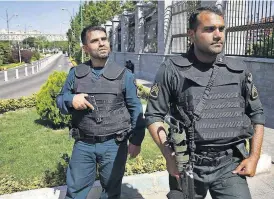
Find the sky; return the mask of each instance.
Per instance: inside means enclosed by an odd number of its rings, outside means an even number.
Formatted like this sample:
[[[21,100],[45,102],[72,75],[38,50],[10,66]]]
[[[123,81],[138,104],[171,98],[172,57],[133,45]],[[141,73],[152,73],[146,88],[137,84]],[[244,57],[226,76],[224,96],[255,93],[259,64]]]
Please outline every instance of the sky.
[[[37,30],[45,34],[65,34],[69,27],[70,17],[71,19],[71,14],[78,12],[80,3],[80,0],[76,1],[44,1],[40,0],[32,1],[0,1],[0,29],[7,29],[6,14],[6,8],[8,11],[9,19],[12,15],[17,14],[18,16],[12,18],[9,22],[9,30],[20,30],[25,31],[25,25],[27,30]],[[61,10],[61,8],[65,8],[69,11]]]

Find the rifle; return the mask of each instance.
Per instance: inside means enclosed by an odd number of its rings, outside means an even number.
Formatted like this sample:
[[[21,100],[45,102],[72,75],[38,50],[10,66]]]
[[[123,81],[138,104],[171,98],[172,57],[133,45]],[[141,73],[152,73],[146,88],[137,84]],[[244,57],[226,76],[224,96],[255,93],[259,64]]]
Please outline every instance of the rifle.
[[[199,102],[196,107],[194,111],[190,116],[190,119],[187,115],[180,107],[176,105],[177,110],[179,111],[180,117],[183,122],[178,121],[174,117],[170,116],[165,116],[165,122],[170,125],[170,130],[169,141],[174,144],[175,155],[178,169],[180,173],[180,179],[179,188],[182,192],[182,194],[177,191],[172,191],[167,195],[169,199],[176,199],[180,198],[185,199],[195,199],[195,197],[193,171],[195,159],[195,153],[196,146],[194,140],[194,136],[195,122],[199,120],[202,111],[203,111],[204,107],[212,88],[219,69],[219,65],[213,64],[214,67],[209,81]],[[183,129],[187,129],[188,137],[186,140],[186,134]]]
[[[187,147],[188,142],[186,138],[186,134],[184,130],[184,126],[185,127],[192,124],[191,123],[189,119],[185,120],[185,124],[171,116],[167,116],[165,117],[165,121],[170,127],[170,132],[168,136],[168,140],[169,142],[172,146],[175,151],[175,156],[178,169],[180,173],[180,178],[178,182],[178,184],[180,191],[172,190],[170,192],[167,196],[170,199],[195,199],[194,182],[193,172],[194,162],[192,161],[194,157],[192,159],[191,155],[195,155],[193,153],[189,153],[188,150],[188,145]]]

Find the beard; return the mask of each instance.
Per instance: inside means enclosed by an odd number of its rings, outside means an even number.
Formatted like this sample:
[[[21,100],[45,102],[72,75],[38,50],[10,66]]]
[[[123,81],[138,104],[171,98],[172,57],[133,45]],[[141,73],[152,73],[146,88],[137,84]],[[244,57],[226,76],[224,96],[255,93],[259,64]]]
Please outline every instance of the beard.
[[[104,50],[102,51],[97,51],[97,53],[92,53],[91,56],[92,57],[95,59],[104,59],[108,58],[110,51],[108,50]]]
[[[197,49],[203,54],[206,54],[210,56],[214,56],[217,55],[222,52],[223,48],[223,44],[212,44],[208,46],[204,46],[196,45]]]

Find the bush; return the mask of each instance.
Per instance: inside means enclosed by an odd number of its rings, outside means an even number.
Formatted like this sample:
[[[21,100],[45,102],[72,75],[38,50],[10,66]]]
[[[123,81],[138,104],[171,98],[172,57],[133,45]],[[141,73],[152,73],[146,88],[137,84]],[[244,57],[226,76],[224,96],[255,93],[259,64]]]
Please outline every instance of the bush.
[[[31,63],[31,59],[33,55],[33,52],[29,50],[21,50],[21,58],[23,62],[27,63]]]
[[[54,71],[49,77],[47,81],[42,87],[40,91],[38,93],[36,99],[36,109],[38,114],[40,115],[41,119],[49,121],[53,126],[53,127],[57,127],[57,128],[66,126],[70,120],[71,116],[61,114],[56,104],[56,98],[62,87],[66,79],[67,75],[68,74],[64,72],[60,72]]]
[[[48,187],[59,186],[66,184],[66,171],[69,163],[70,157],[67,155],[69,154],[62,154],[61,159],[61,161],[57,163],[57,167],[56,170],[50,171],[52,170],[47,170],[44,172],[44,176],[42,180],[44,185]]]
[[[44,172],[44,176],[40,179],[37,178],[26,181],[22,181],[12,176],[0,176],[0,195],[5,194],[21,191],[34,189],[46,187],[52,187],[64,185],[66,184],[66,171],[69,163],[70,157],[66,154],[62,154],[61,159],[57,164],[55,169],[49,169]],[[166,170],[166,165],[165,160],[163,156],[159,156],[156,161],[148,160],[144,160],[142,156],[139,155],[135,160],[130,163],[126,163],[126,170],[125,175],[130,175],[146,173],[150,173],[158,171],[162,171]],[[97,174],[97,180],[99,179]]]
[[[40,53],[38,51],[34,51],[33,56],[34,60],[39,60],[41,57]]]
[[[18,99],[6,99],[0,100],[0,114],[5,112],[12,111],[22,108],[30,108],[35,106],[36,104],[36,94],[31,95],[33,96],[26,97],[22,97]]]

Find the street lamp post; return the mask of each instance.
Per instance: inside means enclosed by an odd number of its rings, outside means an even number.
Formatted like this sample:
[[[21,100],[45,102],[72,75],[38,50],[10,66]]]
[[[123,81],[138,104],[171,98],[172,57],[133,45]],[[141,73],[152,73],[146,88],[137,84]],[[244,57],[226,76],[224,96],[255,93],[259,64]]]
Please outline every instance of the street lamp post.
[[[5,19],[2,17],[6,22],[7,24],[8,38],[9,44],[10,47],[10,39],[9,28],[9,24],[10,20],[14,17],[15,17],[19,16],[17,14],[13,14],[10,18],[8,14],[8,9],[6,9],[6,19]]]
[[[74,8],[73,11],[73,16],[71,13],[67,8],[61,8],[61,10],[66,11],[69,13],[71,19],[71,23],[73,19],[72,18],[74,15]],[[72,38],[74,34],[75,35],[72,25],[71,27],[71,40],[72,42]],[[71,44],[70,43],[71,43],[70,41],[69,45],[69,56],[71,56]]]

